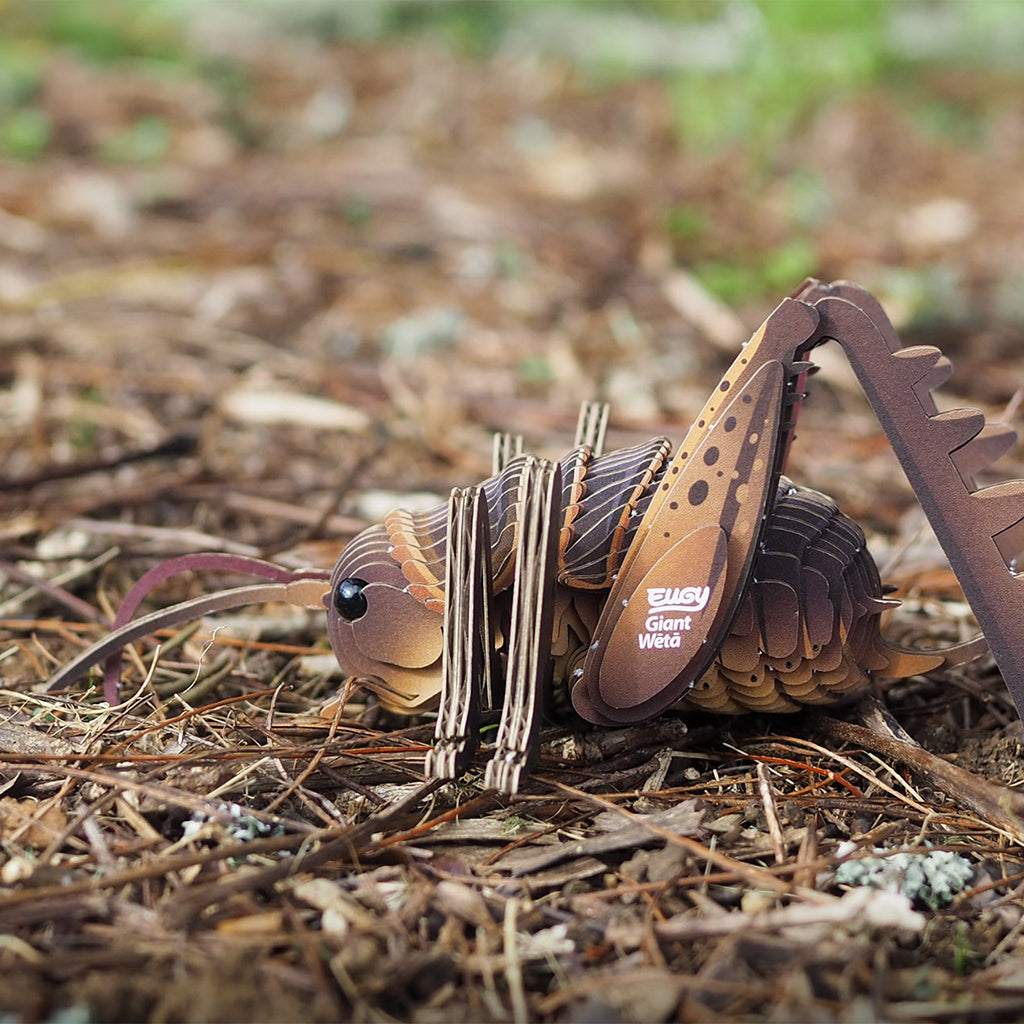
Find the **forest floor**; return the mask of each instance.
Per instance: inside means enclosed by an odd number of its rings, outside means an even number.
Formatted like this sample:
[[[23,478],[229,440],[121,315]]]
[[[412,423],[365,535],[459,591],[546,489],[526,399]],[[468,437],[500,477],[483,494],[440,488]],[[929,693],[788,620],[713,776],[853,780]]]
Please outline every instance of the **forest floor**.
[[[992,68],[921,71],[935,126],[880,87],[834,97],[766,147],[727,142],[702,148],[681,135],[671,92],[655,74],[596,83],[570,61],[509,44],[486,57],[460,54],[431,37],[356,43],[257,30],[224,16],[193,28],[194,67],[138,58],[97,63],[57,46],[38,65],[30,114],[0,123],[0,140],[21,154],[0,164],[0,1014],[27,1021],[629,1020],[1014,1021],[1024,1016],[1024,832],[1021,724],[992,659],[880,687],[869,702],[778,717],[668,714],[641,728],[602,729],[565,717],[546,726],[540,763],[514,799],[482,789],[481,760],[455,785],[423,781],[432,719],[390,717],[359,691],[334,720],[319,713],[345,684],[329,654],[322,615],[271,605],[173,630],[126,658],[119,705],[107,705],[96,682],[47,693],[45,679],[106,630],[119,600],[148,567],[176,554],[215,549],[330,569],[345,542],[396,504],[427,507],[490,473],[490,433],[513,429],[549,458],[568,450],[581,400],[610,401],[612,449],[662,434],[679,441],[744,340],[804,275],[857,280],[880,298],[908,344],[937,343],[957,368],[939,401],[1017,423],[1024,369],[1024,99],[1017,85]],[[904,603],[885,628],[921,646],[972,635],[972,616],[877,422],[838,350],[822,349],[788,474],[831,495],[865,529],[871,549]],[[913,854],[879,889],[857,884],[843,865],[878,851]],[[222,574],[176,578],[149,598],[153,609],[236,582]],[[985,482],[1024,477],[1020,450],[1005,457]],[[960,881],[908,889],[921,865]]]

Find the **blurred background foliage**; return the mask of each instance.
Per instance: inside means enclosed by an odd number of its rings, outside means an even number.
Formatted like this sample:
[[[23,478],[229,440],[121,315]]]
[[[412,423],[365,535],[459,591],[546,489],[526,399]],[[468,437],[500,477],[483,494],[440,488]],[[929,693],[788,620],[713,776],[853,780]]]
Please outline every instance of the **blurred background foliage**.
[[[0,4],[0,103],[7,123],[15,111],[29,111],[49,50],[62,46],[96,62],[145,61],[152,73],[172,74],[177,67],[216,75],[190,52],[186,25],[202,9],[246,7],[248,16],[278,30],[311,36],[323,42],[378,42],[425,35],[465,53],[485,57],[501,51],[530,49],[544,55],[571,59],[596,85],[651,75],[663,77],[672,91],[680,137],[697,146],[724,144],[738,139],[766,144],[824,105],[857,90],[881,88],[904,104],[931,129],[971,143],[984,136],[978,118],[986,112],[928,90],[929,75],[967,68],[1015,79],[1024,67],[1024,7],[1014,3],[945,1],[856,3],[825,0],[639,0],[606,0],[589,4],[559,0],[353,0],[264,0],[243,5],[226,0],[94,0],[90,2],[7,0]]]
[[[915,134],[932,144],[985,154],[997,148],[1008,118],[1019,120],[1024,43],[1024,4],[951,0],[858,3],[821,0],[716,0],[571,3],[554,0],[347,0],[268,0],[246,4],[215,0],[95,0],[90,2],[0,0],[0,155],[16,161],[36,161],[67,148],[40,99],[46,70],[55,52],[72,52],[78,59],[169,82],[199,79],[221,98],[220,119],[242,147],[260,147],[266,140],[245,111],[253,68],[226,49],[201,45],[205,25],[241,16],[265,30],[330,45],[380,46],[414,40],[481,61],[526,54],[565,63],[595,92],[641,81],[657,81],[668,98],[677,144],[698,160],[735,154],[743,169],[732,184],[753,193],[771,183],[787,205],[788,228],[775,236],[739,240],[716,232],[715,209],[705,197],[662,202],[657,213],[678,257],[714,295],[731,304],[778,292],[830,264],[814,228],[839,212],[833,183],[812,157],[794,157],[793,139],[812,139],[823,119],[855,98],[883,103],[904,118]],[[160,114],[145,113],[89,142],[93,157],[114,164],[158,165],[171,147],[173,128]],[[882,285],[923,316],[965,316],[949,272],[931,263],[918,274],[893,270]],[[1024,317],[1015,277],[996,296],[1013,318]],[[372,212],[356,198],[348,210],[356,221]]]

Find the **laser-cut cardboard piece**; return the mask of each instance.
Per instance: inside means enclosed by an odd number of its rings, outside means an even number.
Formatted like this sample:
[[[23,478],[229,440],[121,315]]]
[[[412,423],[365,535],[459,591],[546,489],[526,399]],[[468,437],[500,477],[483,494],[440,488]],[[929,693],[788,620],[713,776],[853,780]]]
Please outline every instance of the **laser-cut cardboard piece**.
[[[569,686],[576,711],[597,725],[640,722],[673,705],[737,714],[747,710],[784,711],[833,700],[866,684],[871,674],[898,677],[964,661],[987,649],[983,638],[935,652],[905,651],[886,642],[879,630],[880,615],[890,605],[860,530],[824,495],[795,485],[782,476],[815,347],[832,338],[843,348],[950,561],[1024,719],[1024,584],[1015,569],[1024,543],[1024,480],[978,488],[974,478],[1015,443],[1016,433],[969,408],[940,413],[930,392],[952,373],[950,361],[930,345],[904,348],[879,303],[855,284],[809,280],[774,310],[729,368],[674,456],[665,438],[604,455],[607,409],[595,405],[582,410],[574,449],[556,465],[521,453],[521,441],[502,434],[495,448],[494,475],[475,488],[455,492],[449,505],[417,514],[396,510],[348,544],[326,585],[322,573],[295,574],[256,562],[249,570],[275,582],[216,594],[126,622],[144,592],[179,567],[163,567],[129,596],[129,606],[110,635],[52,677],[51,689],[67,685],[97,662],[150,631],[248,600],[324,601],[331,643],[342,667],[393,709],[414,712],[440,702],[435,748],[427,760],[428,774],[451,779],[466,766],[475,746],[478,710],[496,703],[495,632],[506,664],[501,725],[486,784],[513,793],[536,754],[539,722],[550,673]]]

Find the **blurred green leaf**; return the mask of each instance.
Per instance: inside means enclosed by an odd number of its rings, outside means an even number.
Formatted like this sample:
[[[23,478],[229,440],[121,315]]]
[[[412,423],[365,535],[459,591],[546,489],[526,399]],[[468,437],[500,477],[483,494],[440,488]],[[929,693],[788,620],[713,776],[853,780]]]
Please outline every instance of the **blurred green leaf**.
[[[675,204],[666,211],[664,217],[665,230],[675,240],[685,242],[697,242],[703,238],[707,229],[707,218],[703,211],[696,206],[685,204]]]
[[[730,305],[737,305],[766,294],[790,291],[805,278],[814,275],[818,268],[818,253],[811,241],[798,237],[750,258],[699,262],[693,268],[693,272],[708,290]]]
[[[828,182],[822,174],[810,167],[798,167],[789,175],[786,184],[793,226],[801,230],[813,230],[830,215],[833,205],[832,193]]]
[[[769,291],[788,292],[806,277],[812,276],[817,269],[818,255],[815,247],[808,239],[797,237],[786,242],[765,254],[761,266],[761,284],[764,290]]]
[[[360,227],[367,224],[372,220],[374,212],[372,205],[364,196],[354,195],[343,199],[340,208],[341,217],[349,224],[355,227]]]
[[[11,40],[0,40],[0,109],[17,107],[31,102],[38,93],[45,67],[45,51],[42,47]]]
[[[527,270],[528,260],[526,255],[520,248],[510,241],[503,241],[498,244],[495,253],[495,258],[497,270],[501,277],[511,280],[520,279]]]
[[[51,137],[51,127],[49,119],[43,111],[30,107],[24,107],[11,112],[0,120],[0,152],[9,157],[22,160],[34,160],[43,155],[49,144]]]
[[[165,157],[171,142],[171,128],[164,119],[154,116],[146,116],[141,118],[128,128],[105,139],[101,145],[101,154],[105,160],[116,163],[157,163]]]
[[[519,360],[516,368],[517,374],[522,380],[533,383],[550,383],[555,377],[549,359],[542,355],[528,355]]]
[[[695,275],[708,290],[729,305],[736,305],[749,300],[759,294],[761,290],[757,281],[757,271],[753,268],[733,260],[714,260],[699,263],[692,268]]]
[[[110,62],[124,58],[143,58],[178,61],[183,58],[183,28],[190,5],[156,0],[137,2],[130,0],[47,0],[12,0],[3,11],[6,39],[28,39],[64,45],[95,61]]]
[[[911,112],[917,125],[930,137],[949,141],[959,146],[966,147],[976,146],[983,142],[987,121],[985,117],[963,104],[937,98],[929,98],[911,106]]]
[[[809,3],[804,0],[779,0],[745,7],[745,19],[732,18],[733,62],[719,71],[681,68],[672,79],[680,135],[694,146],[716,148],[739,141],[766,156],[808,113],[857,89],[885,80],[893,62],[885,37],[888,13],[886,4]],[[731,7],[722,4],[717,17],[725,30],[729,28]]]

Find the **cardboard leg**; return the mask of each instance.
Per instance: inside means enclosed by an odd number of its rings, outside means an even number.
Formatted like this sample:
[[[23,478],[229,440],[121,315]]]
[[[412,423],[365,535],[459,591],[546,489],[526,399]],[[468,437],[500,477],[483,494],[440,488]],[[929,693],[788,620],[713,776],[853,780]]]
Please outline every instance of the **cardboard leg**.
[[[603,454],[606,436],[609,414],[609,407],[608,403],[592,402],[582,402],[573,443],[573,447],[589,446],[595,458]]]
[[[557,464],[530,456],[525,462],[520,479],[520,513],[504,701],[495,751],[486,768],[485,785],[508,794],[516,793],[523,774],[537,758],[545,692],[550,683],[554,585],[557,568],[558,539],[561,520],[561,475]]]
[[[492,667],[494,636],[491,609],[491,568],[487,502],[481,487],[452,490],[448,509],[442,690],[435,732],[435,744],[425,759],[425,773],[428,778],[454,779],[463,771],[477,749],[480,709],[493,706]]]
[[[520,454],[523,449],[523,435],[516,435],[506,432],[498,432],[493,435],[492,462],[492,475],[499,475],[511,459]]]

